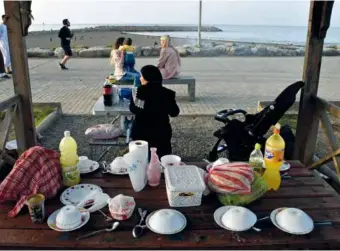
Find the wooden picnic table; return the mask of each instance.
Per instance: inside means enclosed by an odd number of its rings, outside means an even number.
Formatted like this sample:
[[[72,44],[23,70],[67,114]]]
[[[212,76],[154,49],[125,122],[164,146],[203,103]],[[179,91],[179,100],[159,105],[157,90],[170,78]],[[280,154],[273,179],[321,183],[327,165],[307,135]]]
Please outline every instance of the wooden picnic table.
[[[82,228],[73,232],[62,233],[51,230],[46,224],[32,224],[26,208],[16,218],[8,218],[7,214],[14,204],[6,204],[0,205],[0,248],[43,248],[50,249],[54,248],[95,249],[275,249],[279,248],[286,249],[306,248],[311,249],[340,249],[340,203],[338,197],[330,187],[320,178],[316,176],[309,170],[296,162],[291,162],[292,166],[288,173],[292,178],[283,180],[280,189],[276,192],[269,192],[262,198],[247,207],[252,210],[260,217],[268,215],[274,209],[281,207],[298,207],[305,211],[316,221],[329,220],[333,222],[333,226],[316,227],[312,233],[304,236],[296,236],[285,233],[274,227],[267,226],[260,233],[252,230],[236,234],[220,228],[214,221],[213,214],[216,209],[221,206],[216,197],[212,195],[205,197],[200,207],[178,208],[187,217],[188,225],[184,231],[174,236],[159,235],[147,230],[142,237],[135,240],[132,236],[132,228],[140,220],[136,212],[128,221],[122,221],[117,230],[110,233],[103,233],[77,242],[76,237],[83,235],[94,230],[110,227],[110,223],[106,222],[101,214],[93,213],[89,222]],[[163,208],[169,208],[163,179],[158,188],[146,187],[143,191],[136,193],[132,190],[129,178],[125,176],[117,176],[96,172],[82,178],[82,183],[90,183],[99,185],[112,197],[119,194],[133,196],[137,204],[136,208],[141,207],[149,212]],[[48,215],[63,206],[58,197],[45,202],[46,210]],[[190,163],[204,168],[206,163]],[[107,207],[102,210],[108,213]]]

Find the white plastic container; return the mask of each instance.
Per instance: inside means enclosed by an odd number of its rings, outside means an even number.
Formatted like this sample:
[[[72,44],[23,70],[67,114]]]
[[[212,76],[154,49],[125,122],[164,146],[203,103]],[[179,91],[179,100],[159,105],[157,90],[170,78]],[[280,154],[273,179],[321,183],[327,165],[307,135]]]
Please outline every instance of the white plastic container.
[[[170,207],[184,207],[199,206],[201,205],[202,195],[206,187],[202,177],[198,170],[197,166],[188,166],[185,165],[181,166],[170,166],[165,169],[165,178],[167,195]]]

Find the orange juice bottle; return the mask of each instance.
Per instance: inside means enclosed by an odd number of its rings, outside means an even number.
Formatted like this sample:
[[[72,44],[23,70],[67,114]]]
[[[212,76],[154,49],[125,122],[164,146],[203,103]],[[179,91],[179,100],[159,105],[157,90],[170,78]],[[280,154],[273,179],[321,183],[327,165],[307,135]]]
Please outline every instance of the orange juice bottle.
[[[265,151],[264,162],[266,169],[263,175],[263,177],[266,182],[268,186],[268,190],[272,189],[276,191],[280,186],[281,180],[280,171],[280,167],[282,166],[284,159],[285,141],[280,135],[280,126],[276,125],[273,131],[275,133],[269,137],[266,142]]]

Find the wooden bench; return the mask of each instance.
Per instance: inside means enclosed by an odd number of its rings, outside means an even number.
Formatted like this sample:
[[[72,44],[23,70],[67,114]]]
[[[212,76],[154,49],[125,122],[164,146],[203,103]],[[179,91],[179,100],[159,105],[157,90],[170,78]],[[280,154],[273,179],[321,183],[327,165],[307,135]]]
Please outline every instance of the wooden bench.
[[[180,76],[182,77],[171,79],[163,80],[163,85],[188,85],[188,92],[189,100],[191,101],[195,101],[195,90],[196,92],[195,85],[195,79],[194,77],[186,76]],[[133,82],[133,80],[124,80],[123,81],[119,81],[118,80],[117,85],[131,85]]]

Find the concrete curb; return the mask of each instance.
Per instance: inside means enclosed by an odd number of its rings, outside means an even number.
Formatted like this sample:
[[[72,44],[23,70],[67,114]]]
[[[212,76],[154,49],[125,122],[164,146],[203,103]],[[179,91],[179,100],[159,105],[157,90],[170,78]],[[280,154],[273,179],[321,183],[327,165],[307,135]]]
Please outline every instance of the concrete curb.
[[[54,107],[56,109],[46,117],[40,124],[36,129],[36,131],[38,135],[38,137],[42,137],[41,136],[40,134],[46,130],[53,124],[54,124],[57,119],[63,114],[62,110],[61,103],[38,103],[34,105],[50,105]]]

